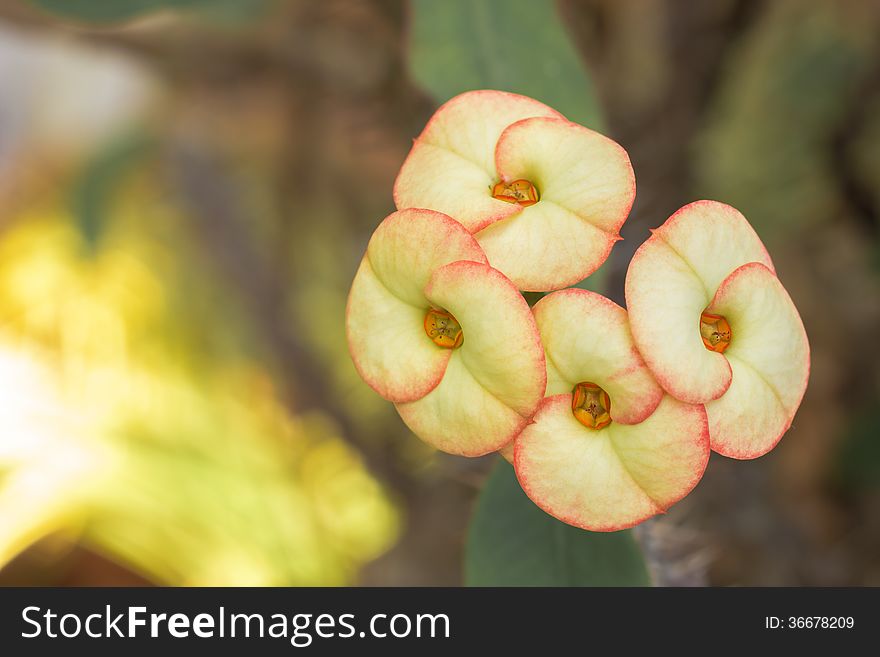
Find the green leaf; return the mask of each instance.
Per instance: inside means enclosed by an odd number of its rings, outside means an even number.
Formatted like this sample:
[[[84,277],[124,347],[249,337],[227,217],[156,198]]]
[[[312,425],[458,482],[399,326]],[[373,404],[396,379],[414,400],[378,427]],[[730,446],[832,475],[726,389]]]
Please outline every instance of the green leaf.
[[[411,0],[412,9],[409,66],[414,79],[440,103],[464,91],[487,88],[519,93],[539,100],[555,108],[571,120],[594,129],[602,130],[603,122],[591,80],[581,58],[569,40],[552,0]],[[601,292],[605,286],[609,269],[605,265],[575,286]],[[539,293],[528,297],[532,305],[541,297]]]
[[[571,120],[593,128],[601,127],[601,119],[592,84],[582,61],[565,32],[553,0],[412,0],[410,67],[415,80],[441,102],[467,90],[487,88],[515,92],[535,98],[555,108]]]
[[[608,285],[608,280],[610,276],[613,265],[613,260],[609,258],[595,271],[585,279],[572,286],[573,287],[588,290],[602,294],[606,294]]]
[[[31,3],[48,12],[64,18],[85,22],[98,23],[116,22],[131,19],[147,13],[165,9],[200,10],[216,15],[221,18],[248,18],[265,8],[271,0],[30,0]]]
[[[117,21],[131,18],[145,12],[165,7],[166,3],[161,0],[31,0],[31,3],[48,12],[71,19],[93,22],[106,22]]]
[[[607,533],[593,533],[569,526],[546,514],[531,502],[522,490],[510,465],[501,459],[494,469],[478,501],[468,536],[465,558],[465,583],[469,586],[646,586],[651,584],[646,565],[639,548],[630,531]]]
[[[102,149],[88,162],[72,186],[70,197],[71,212],[75,223],[87,247],[91,253],[95,252],[110,218],[113,197],[135,165],[152,152],[154,144],[152,136],[137,132],[122,137],[111,142]]]
[[[880,406],[875,405],[850,418],[850,425],[845,432],[838,453],[838,460],[835,472],[840,486],[849,491],[857,491],[861,489],[880,488],[880,428]]]

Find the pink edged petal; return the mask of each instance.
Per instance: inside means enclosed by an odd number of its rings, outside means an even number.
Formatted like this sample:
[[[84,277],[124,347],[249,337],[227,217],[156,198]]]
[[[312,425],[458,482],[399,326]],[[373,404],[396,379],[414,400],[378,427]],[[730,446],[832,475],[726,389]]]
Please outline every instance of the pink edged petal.
[[[535,321],[528,304],[512,283],[498,271],[485,264],[463,261],[450,264],[436,270],[425,289],[426,296],[435,305],[452,313],[461,325],[465,340],[459,350],[464,364],[485,389],[520,415],[530,417],[543,397],[546,385],[546,371],[544,353]]]
[[[417,141],[442,147],[476,164],[487,171],[494,171],[496,145],[503,131],[513,123],[529,117],[543,117],[564,118],[557,111],[534,99],[514,93],[492,90],[478,90],[463,93],[449,100],[437,110],[424,129]]]
[[[575,284],[593,273],[607,258],[615,242],[619,239],[616,233],[606,232],[551,201],[543,200],[534,205],[525,208],[517,215],[492,224],[475,235],[492,265],[505,273],[519,289],[527,291],[546,291],[559,289]]]
[[[484,253],[472,236],[457,222],[444,214],[430,210],[408,208],[392,213],[377,228],[370,240],[366,255],[376,275],[389,292],[407,303],[426,308],[424,289],[435,269],[448,263],[460,260],[472,260],[478,262],[487,262]]]
[[[691,203],[679,209],[660,227],[654,231],[654,236],[661,240],[690,267],[703,284],[711,297],[727,276],[740,265],[750,262],[762,262],[770,271],[775,271],[768,252],[750,224],[740,212],[731,206],[715,201],[704,200]]]
[[[627,425],[613,423],[608,427],[617,453],[633,478],[664,511],[684,497],[694,488],[702,477],[708,462],[710,452],[708,419],[704,406],[688,404],[665,395],[657,409],[646,421],[637,425]]]
[[[412,402],[395,405],[399,414],[408,427],[420,438],[437,449],[452,454],[471,457],[480,456],[499,449],[512,440],[528,422],[528,418],[522,416],[489,392],[474,376],[464,363],[460,351],[455,351],[449,361],[445,374],[437,387],[421,399]]]
[[[625,289],[631,330],[636,345],[660,385],[670,394],[678,399],[691,403],[703,403],[721,396],[730,387],[731,367],[723,354],[707,350],[700,337],[699,326],[700,316],[711,300],[710,295],[688,264],[672,251],[655,233],[635,253],[627,271]]]
[[[537,101],[520,95],[500,91],[483,90],[464,93],[452,99],[439,108],[415,142],[413,149],[402,167],[394,186],[394,197],[397,208],[416,207],[430,208],[450,214],[474,232],[494,222],[519,212],[521,208],[492,198],[491,186],[498,181],[495,165],[495,146],[502,132],[508,125],[526,117],[545,116],[560,117],[559,113]]]
[[[451,354],[450,350],[438,347],[426,336],[423,324],[428,303],[422,308],[411,305],[389,293],[374,273],[368,259],[364,258],[354,280],[349,297],[347,316],[347,332],[350,355],[361,378],[385,399],[395,402],[411,401],[422,398],[437,386],[442,378]]]
[[[407,402],[423,397],[439,383],[450,357],[449,351],[434,344],[425,333],[423,325],[425,313],[430,307],[423,290],[434,270],[442,265],[465,258],[485,262],[485,257],[475,241],[460,224],[442,214],[423,210],[405,210],[391,214],[376,230],[353,282],[346,309],[346,329],[349,349],[357,371],[370,386],[386,399],[396,402]]]
[[[710,424],[711,446],[714,451],[730,458],[745,459],[757,458],[773,449],[790,426],[791,418],[771,388],[758,372],[745,363],[732,358],[733,382],[723,397],[705,404]]]
[[[580,424],[571,413],[570,395],[562,394],[544,399],[533,421],[515,441],[514,462],[518,478],[528,496],[542,509],[566,523],[593,531],[615,531],[636,525],[651,516],[663,512],[693,489],[705,470],[709,453],[707,420],[703,406],[684,404],[666,395],[653,414],[644,422],[634,425],[612,424],[601,430],[591,430]]]
[[[530,499],[546,512],[566,523],[592,531],[612,531],[632,526],[663,510],[632,478],[617,455],[609,433],[601,430],[594,432],[580,424],[571,413],[570,395],[564,394],[546,398],[540,407],[533,423],[527,427],[515,442],[514,463],[519,482]]]
[[[630,263],[626,279],[626,296],[633,336],[645,360],[664,389],[676,398],[692,403],[704,403],[721,396],[731,384],[731,366],[724,356],[705,349],[699,334],[700,315],[711,301],[717,288],[734,269],[748,262],[760,262],[772,269],[772,263],[762,243],[744,217],[732,207],[713,201],[697,201],[678,210],[640,246]]]
[[[426,297],[437,307],[449,311],[462,327],[463,343],[453,354],[441,383],[421,400],[397,406],[401,417],[419,437],[441,450],[456,454],[475,456],[497,450],[512,440],[528,422],[542,398],[546,384],[545,360],[536,325],[527,303],[512,284],[501,273],[485,264],[461,261],[437,269],[425,289]]]
[[[596,132],[561,118],[536,117],[521,120],[507,127],[499,139],[495,153],[496,169],[504,180],[528,179],[537,187],[542,200],[551,201],[587,222],[615,236],[627,218],[635,197],[635,176],[627,153],[618,143]]]
[[[601,295],[581,289],[567,289],[547,295],[534,306],[533,310],[544,347],[547,361],[548,381],[546,395],[571,393],[576,384],[585,381],[597,384],[607,392],[611,400],[611,416],[615,422],[630,424],[642,422],[653,413],[663,396],[663,391],[647,367],[632,340],[626,310]]]
[[[537,117],[521,120],[506,129],[499,140],[496,151],[496,168],[502,179],[509,182],[521,179],[529,180],[538,188],[540,200],[520,213],[487,227],[477,236],[491,264],[502,271],[523,290],[540,291],[560,289],[586,278],[606,260],[635,199],[635,178],[626,151],[615,142],[593,131],[560,118]]]
[[[761,456],[773,448],[790,426],[807,387],[810,365],[809,343],[800,317],[787,292],[773,272],[761,263],[749,263],[738,268],[723,282],[709,308],[709,312],[723,315],[731,325],[732,342],[724,353],[733,367],[733,381],[728,391],[720,398],[707,405],[713,449],[726,456],[744,459]]]
[[[496,175],[444,148],[416,141],[398,176],[394,190],[395,203],[398,208],[419,207],[436,209],[455,218],[470,232],[476,232],[493,223],[514,215],[522,210],[521,206],[494,199],[491,193],[492,186],[498,181]]]

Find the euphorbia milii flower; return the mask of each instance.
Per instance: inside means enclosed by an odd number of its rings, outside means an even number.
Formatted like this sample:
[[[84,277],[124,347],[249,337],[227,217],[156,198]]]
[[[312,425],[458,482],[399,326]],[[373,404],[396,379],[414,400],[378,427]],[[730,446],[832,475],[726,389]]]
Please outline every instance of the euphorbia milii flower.
[[[380,224],[371,239],[352,286],[347,306],[347,336],[351,355],[361,377],[385,399],[394,402],[405,423],[423,440],[446,452],[470,456],[488,453],[509,442],[528,422],[543,395],[546,379],[544,356],[534,318],[524,298],[507,278],[490,266],[473,236],[459,223],[444,214],[425,209],[407,209],[393,213]]]
[[[546,395],[533,420],[514,441],[514,463],[518,479],[528,496],[541,508],[566,523],[594,531],[611,531],[629,527],[665,510],[693,489],[705,470],[709,453],[708,425],[704,406],[684,403],[664,394],[633,344],[625,310],[601,295],[578,289],[553,292],[539,301],[533,308],[546,353],[548,376]]]
[[[634,338],[646,362],[664,389],[679,400],[707,405],[712,448],[723,455],[738,458],[754,458],[771,450],[789,427],[804,395],[809,373],[809,347],[805,330],[794,304],[776,276],[769,254],[743,215],[728,205],[711,201],[697,201],[678,210],[636,251],[626,277],[626,296]]]
[[[542,291],[561,289],[584,279],[606,260],[631,207],[635,194],[635,179],[627,153],[619,144],[593,131],[569,121],[554,110],[533,99],[509,93],[485,90],[463,93],[440,107],[417,139],[396,180],[393,194],[398,208],[417,207],[440,211],[452,216],[476,236],[491,265],[506,274],[521,290]]]

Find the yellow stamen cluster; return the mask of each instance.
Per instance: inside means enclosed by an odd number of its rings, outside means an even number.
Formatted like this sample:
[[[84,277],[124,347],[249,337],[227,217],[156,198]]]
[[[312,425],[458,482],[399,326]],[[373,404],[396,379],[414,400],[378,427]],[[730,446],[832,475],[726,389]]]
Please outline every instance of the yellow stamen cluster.
[[[508,183],[503,181],[498,182],[492,189],[492,195],[495,199],[526,207],[533,205],[538,202],[539,198],[538,192],[534,185],[529,181],[524,179],[520,179]]]
[[[600,429],[609,425],[612,420],[610,415],[611,403],[609,396],[602,388],[592,382],[580,382],[574,388],[572,394],[572,411],[576,419],[585,426],[592,429]]]
[[[703,312],[700,318],[700,333],[703,343],[708,350],[720,353],[724,352],[729,345],[732,337],[731,328],[725,317]]]
[[[432,308],[427,311],[424,320],[424,328],[427,335],[434,343],[441,347],[453,349],[461,346],[463,339],[463,334],[461,326],[451,313],[441,310]]]

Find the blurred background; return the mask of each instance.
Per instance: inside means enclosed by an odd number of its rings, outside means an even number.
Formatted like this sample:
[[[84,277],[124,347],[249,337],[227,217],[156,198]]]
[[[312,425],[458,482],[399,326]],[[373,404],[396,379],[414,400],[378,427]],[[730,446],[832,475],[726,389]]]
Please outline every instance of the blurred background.
[[[393,410],[358,379],[346,352],[343,317],[347,289],[373,228],[393,209],[391,190],[396,171],[437,102],[414,78],[407,60],[410,8],[405,0],[127,0],[0,0],[0,585],[458,585],[467,523],[474,500],[496,457],[467,460],[437,454],[410,435]],[[712,197],[740,208],[762,236],[805,322],[813,351],[811,384],[791,430],[773,453],[750,463],[713,456],[704,479],[690,497],[637,531],[660,583],[726,585],[880,585],[880,204],[880,4],[871,0],[566,0],[554,6],[589,74],[605,132],[629,150],[639,183],[634,211],[600,279],[605,293],[621,302],[626,262],[652,228],[689,200]],[[515,11],[494,0],[485,11]],[[511,15],[523,26],[542,17]]]

